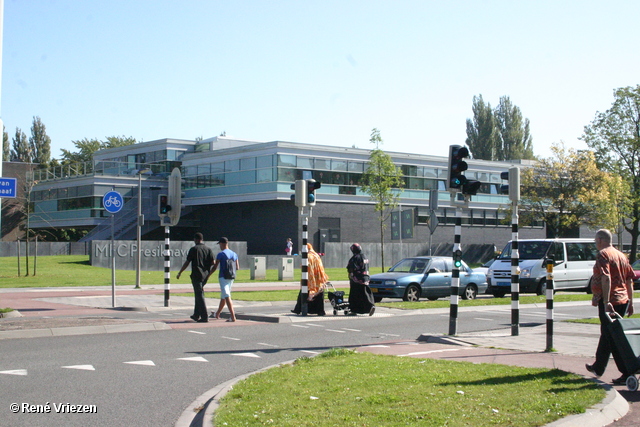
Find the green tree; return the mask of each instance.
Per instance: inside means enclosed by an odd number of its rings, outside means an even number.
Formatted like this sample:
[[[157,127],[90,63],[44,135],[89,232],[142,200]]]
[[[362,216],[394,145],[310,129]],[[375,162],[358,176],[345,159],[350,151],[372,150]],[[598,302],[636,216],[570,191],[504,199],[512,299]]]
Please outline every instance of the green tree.
[[[10,147],[8,133],[7,134],[6,129],[3,124],[3,150],[2,161],[10,161],[11,159]]]
[[[21,129],[17,127],[16,130],[15,135],[12,141],[11,161],[17,162],[32,163],[32,152],[26,135]]]
[[[400,168],[396,166],[390,156],[379,148],[383,142],[378,129],[374,128],[371,133],[370,142],[375,145],[375,149],[371,151],[367,168],[362,177],[360,184],[363,191],[368,194],[375,204],[375,211],[379,213],[380,227],[381,256],[382,272],[384,272],[384,230],[386,227],[386,221],[390,216],[392,211],[398,204],[400,194],[404,185]]]
[[[521,187],[520,215],[523,225],[537,219],[544,219],[550,236],[561,237],[572,237],[572,231],[577,229],[582,224],[594,226],[604,223],[613,223],[615,217],[608,193],[611,177],[597,167],[593,153],[589,151],[579,151],[568,149],[562,143],[552,145],[551,150],[554,156],[539,160],[535,167],[522,170]]]
[[[46,132],[46,128],[39,116],[34,116],[31,131],[31,136],[29,139],[29,143],[32,155],[32,162],[40,164],[43,167],[47,167],[51,158],[51,140]]]
[[[73,143],[77,150],[73,152],[62,148],[62,160],[63,164],[87,162],[92,161],[94,153],[99,150],[104,149],[130,145],[137,143],[134,137],[125,137],[111,136],[102,141],[95,138],[91,139],[85,138],[81,140],[72,141],[72,145]]]
[[[611,107],[604,112],[597,112],[595,118],[590,125],[585,126],[584,133],[581,138],[589,147],[595,151],[595,157],[600,168],[619,175],[630,186],[628,216],[623,221],[623,226],[631,236],[631,248],[630,261],[635,261],[637,257],[638,238],[640,234],[640,84],[634,87],[630,86],[614,90],[614,101]]]
[[[534,159],[532,138],[530,134],[530,126],[529,119],[523,119],[520,108],[512,104],[508,96],[502,96],[500,101],[494,112],[499,139],[496,156],[496,160]]]
[[[469,148],[472,154],[474,159],[497,160],[497,154],[499,141],[495,118],[490,103],[485,103],[481,94],[478,97],[474,96],[472,108],[473,112],[473,119],[467,119],[466,126],[466,131],[467,135],[466,144]]]

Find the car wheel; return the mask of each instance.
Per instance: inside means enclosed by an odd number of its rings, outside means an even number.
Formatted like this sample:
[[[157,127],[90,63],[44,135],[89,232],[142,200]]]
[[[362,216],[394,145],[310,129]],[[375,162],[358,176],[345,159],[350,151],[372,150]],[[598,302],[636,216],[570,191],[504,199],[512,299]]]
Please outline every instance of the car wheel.
[[[419,301],[420,295],[420,289],[417,285],[413,284],[408,286],[405,292],[403,299],[405,301]]]
[[[374,302],[377,303],[381,302],[382,298],[383,297],[374,297]]]
[[[546,280],[542,280],[539,285],[536,292],[537,295],[545,295],[546,293],[547,287]]]
[[[438,297],[428,297],[427,299],[430,301],[434,301],[438,300]]]
[[[461,298],[464,300],[472,300],[476,298],[477,296],[477,287],[473,284],[468,284],[465,288]]]
[[[493,291],[493,296],[497,298],[503,298],[506,294],[506,292],[504,291]]]
[[[588,294],[592,294],[592,279],[590,279],[586,288],[585,289],[586,293]]]

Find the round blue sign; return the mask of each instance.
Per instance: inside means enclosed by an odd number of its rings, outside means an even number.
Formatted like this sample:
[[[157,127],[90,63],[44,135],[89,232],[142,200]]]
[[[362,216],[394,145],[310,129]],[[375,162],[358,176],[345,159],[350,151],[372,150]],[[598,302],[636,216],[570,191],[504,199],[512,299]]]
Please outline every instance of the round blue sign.
[[[123,198],[117,191],[111,191],[106,193],[103,197],[103,205],[105,209],[110,213],[114,214],[121,210],[124,204]]]

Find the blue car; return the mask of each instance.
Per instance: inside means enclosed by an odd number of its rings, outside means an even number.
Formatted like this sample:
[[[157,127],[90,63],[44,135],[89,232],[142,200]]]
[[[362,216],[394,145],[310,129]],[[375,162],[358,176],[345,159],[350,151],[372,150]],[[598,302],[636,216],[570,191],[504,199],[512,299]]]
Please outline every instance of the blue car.
[[[418,301],[421,297],[433,300],[451,295],[451,284],[453,260],[449,257],[431,256],[433,257],[415,257],[403,259],[385,273],[371,275],[369,285],[373,293],[375,301],[379,302],[384,298],[401,298],[405,301]],[[487,287],[486,273],[475,272],[463,262],[460,268],[460,280],[459,295],[464,299],[475,299],[478,294],[485,294]]]

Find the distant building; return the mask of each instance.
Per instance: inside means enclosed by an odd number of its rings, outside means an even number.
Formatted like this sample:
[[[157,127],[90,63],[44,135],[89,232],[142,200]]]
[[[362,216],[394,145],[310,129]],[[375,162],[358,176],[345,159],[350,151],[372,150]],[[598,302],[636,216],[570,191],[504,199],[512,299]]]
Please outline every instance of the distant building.
[[[286,238],[291,237],[297,252],[301,232],[297,209],[291,199],[291,185],[295,180],[313,178],[323,185],[317,192],[317,203],[309,220],[309,240],[320,253],[326,241],[380,242],[379,220],[369,196],[361,191],[359,183],[368,161],[371,150],[279,141],[263,142],[242,140],[221,136],[199,141],[164,139],[99,151],[94,156],[93,162],[34,171],[32,198],[34,207],[30,227],[43,229],[65,227],[93,229],[86,239],[110,239],[110,216],[102,206],[102,196],[113,188],[125,198],[125,207],[116,216],[116,239],[135,239],[138,187],[142,187],[142,202],[145,221],[142,238],[162,240],[164,231],[157,213],[157,194],[166,193],[168,175],[174,167],[181,167],[184,196],[181,222],[171,230],[172,239],[190,240],[195,231],[202,231],[209,242],[223,235],[234,241],[247,241],[248,254],[285,254]],[[439,225],[433,228],[433,244],[452,242],[456,207],[445,187],[448,158],[412,153],[387,152],[402,171],[405,183],[398,212],[406,212],[404,224],[397,219],[385,229],[385,241],[427,242],[430,234],[429,219],[436,217]],[[515,165],[528,167],[531,163],[469,160],[468,178],[479,180],[482,185],[462,214],[464,244],[494,244],[499,248],[511,238],[511,226],[501,210],[511,204],[507,196],[499,194],[500,173]],[[520,229],[523,237],[545,237],[544,223]],[[437,192],[438,205],[432,216],[429,204],[431,192]]]
[[[0,234],[3,241],[14,241],[19,238],[23,238],[26,236],[24,225],[25,220],[24,209],[19,208],[26,205],[26,194],[27,184],[26,177],[28,173],[38,167],[38,164],[18,162],[2,162],[2,176],[6,178],[16,178],[16,198],[2,198],[2,218],[0,222],[1,226],[1,230]]]

